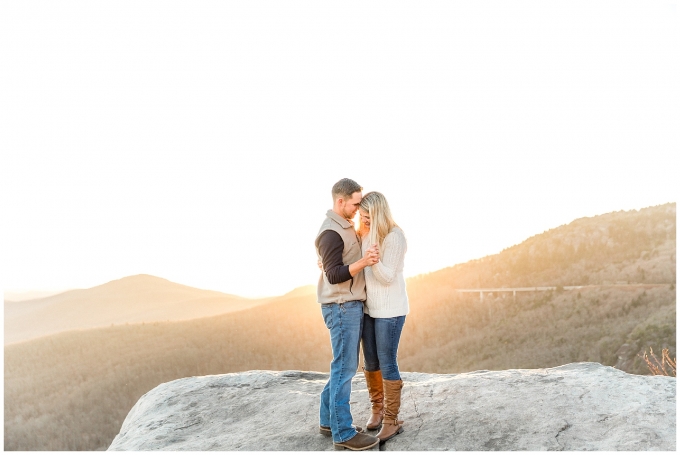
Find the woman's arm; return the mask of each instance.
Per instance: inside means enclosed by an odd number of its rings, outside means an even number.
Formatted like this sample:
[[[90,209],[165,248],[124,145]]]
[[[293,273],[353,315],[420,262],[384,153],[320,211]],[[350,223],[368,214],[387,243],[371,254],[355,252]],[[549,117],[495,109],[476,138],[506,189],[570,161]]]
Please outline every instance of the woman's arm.
[[[372,271],[377,280],[383,284],[388,285],[393,281],[397,274],[399,264],[403,262],[406,251],[406,239],[401,233],[393,232],[386,237],[383,244],[383,250],[381,254],[381,260],[376,264],[372,266]]]

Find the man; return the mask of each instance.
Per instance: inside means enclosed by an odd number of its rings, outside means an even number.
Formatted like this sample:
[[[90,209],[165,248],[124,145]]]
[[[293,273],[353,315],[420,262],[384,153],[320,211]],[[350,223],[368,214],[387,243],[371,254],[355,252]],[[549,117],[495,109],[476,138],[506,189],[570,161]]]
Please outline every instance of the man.
[[[328,211],[315,240],[317,253],[323,267],[317,290],[317,296],[325,323],[329,330],[333,357],[330,370],[330,377],[321,394],[320,415],[320,432],[333,438],[335,449],[366,450],[380,443],[378,438],[365,434],[361,428],[353,426],[349,402],[351,390],[351,381],[358,369],[359,349],[363,320],[363,307],[366,297],[363,269],[378,262],[378,253],[376,247],[371,247],[362,258],[361,244],[352,222],[362,198],[362,187],[352,180],[344,178],[332,187],[333,209]]]

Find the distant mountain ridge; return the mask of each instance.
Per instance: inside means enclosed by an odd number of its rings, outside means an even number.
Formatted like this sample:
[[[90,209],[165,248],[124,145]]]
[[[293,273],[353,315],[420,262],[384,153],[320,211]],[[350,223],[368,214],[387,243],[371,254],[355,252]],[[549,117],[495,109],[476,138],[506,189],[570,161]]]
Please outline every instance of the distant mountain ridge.
[[[249,299],[216,291],[198,289],[150,275],[142,274],[111,281],[93,288],[72,290],[48,297],[18,302],[4,302],[5,328],[5,344],[18,342],[64,331],[88,329],[116,324],[151,322],[200,318],[248,308],[264,302],[268,299]]]
[[[455,288],[504,287],[610,284],[615,282],[636,283],[676,283],[676,203],[668,203],[639,210],[611,212],[607,214],[578,219],[570,223],[531,237],[517,245],[505,249],[499,253],[443,269],[423,276],[430,280]]]
[[[652,283],[675,283],[675,247],[676,203],[668,203],[639,210],[613,212],[593,217],[583,218],[534,236],[517,245],[505,249],[499,253],[408,279],[409,285],[417,285],[423,279],[442,288],[461,288],[605,284],[617,282]],[[5,344],[18,342],[67,330],[86,329],[114,324],[152,322],[206,317],[251,307],[272,299],[249,299],[216,291],[197,289],[151,275],[141,274],[114,280],[93,288],[71,290],[47,297],[19,302],[5,301]],[[314,284],[290,290],[284,297],[303,296],[315,293]]]
[[[63,290],[51,291],[28,291],[24,292],[4,291],[4,302],[20,302],[39,299],[52,296],[57,295],[70,290],[75,290],[73,289],[61,289]]]

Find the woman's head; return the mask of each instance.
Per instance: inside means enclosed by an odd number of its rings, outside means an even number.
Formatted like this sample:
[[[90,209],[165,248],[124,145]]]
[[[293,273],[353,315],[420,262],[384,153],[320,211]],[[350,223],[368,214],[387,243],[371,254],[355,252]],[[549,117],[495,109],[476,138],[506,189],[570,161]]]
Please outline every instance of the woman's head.
[[[359,231],[363,237],[369,234],[369,240],[371,244],[377,244],[381,249],[384,239],[393,227],[397,226],[392,217],[390,209],[386,199],[382,193],[373,191],[366,194],[362,199],[359,207],[360,213],[360,227]]]

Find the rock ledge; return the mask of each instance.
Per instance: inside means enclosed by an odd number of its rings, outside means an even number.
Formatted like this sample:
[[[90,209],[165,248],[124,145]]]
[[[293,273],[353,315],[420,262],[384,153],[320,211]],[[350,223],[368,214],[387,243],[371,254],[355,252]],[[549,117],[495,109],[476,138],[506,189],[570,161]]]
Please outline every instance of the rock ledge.
[[[653,450],[676,451],[676,378],[633,375],[595,363],[576,363],[548,369],[491,371],[451,374],[401,373],[405,383],[400,416],[405,421],[403,433],[381,446],[380,450]],[[333,450],[332,440],[317,433],[319,395],[329,375],[323,373],[292,371],[250,371],[241,373],[186,378],[162,384],[145,394],[131,410],[108,450]],[[351,402],[355,423],[363,425],[369,415],[369,403],[363,374],[353,378]]]

